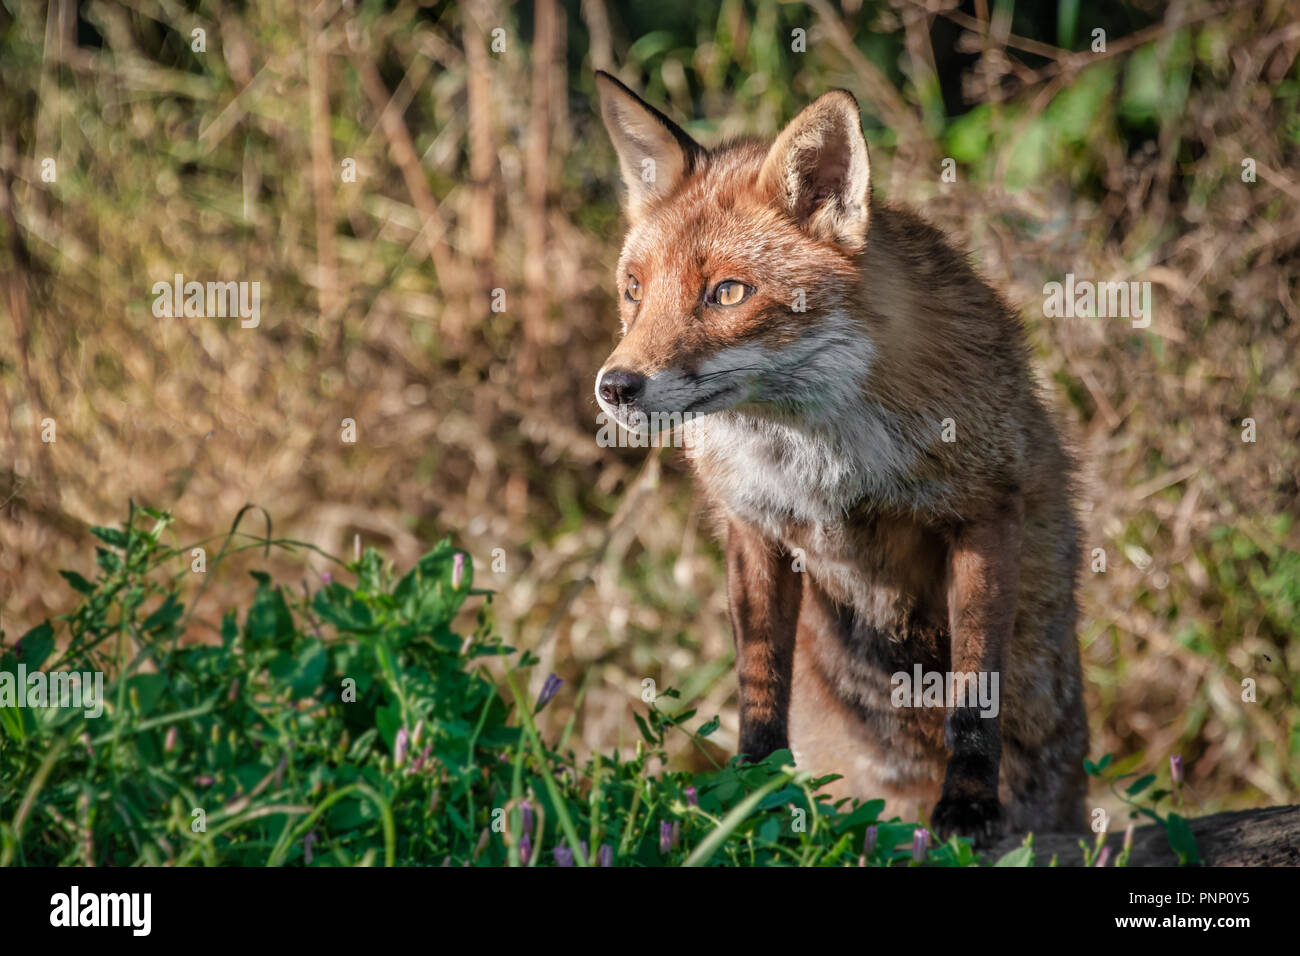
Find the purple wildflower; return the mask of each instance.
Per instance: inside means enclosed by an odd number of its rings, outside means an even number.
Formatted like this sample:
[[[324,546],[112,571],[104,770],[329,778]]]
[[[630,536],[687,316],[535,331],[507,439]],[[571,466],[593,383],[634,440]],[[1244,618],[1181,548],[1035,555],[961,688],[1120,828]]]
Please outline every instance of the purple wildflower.
[[[863,854],[866,858],[872,856],[878,840],[878,831],[877,826],[871,825],[866,828],[863,849]]]
[[[1179,755],[1174,755],[1170,757],[1170,767],[1172,780],[1175,786],[1181,786],[1184,780],[1183,765],[1183,758]]]
[[[534,713],[540,712],[554,697],[564,681],[552,672],[546,679],[537,700]]]
[[[914,837],[912,853],[912,857],[915,862],[922,862],[925,858],[928,847],[929,847],[930,837],[929,831],[924,828],[918,827],[914,832]]]
[[[557,866],[564,867],[574,867],[574,856],[572,851],[566,847],[562,846],[557,846],[553,852]]]
[[[415,761],[410,771],[412,773],[418,773],[423,770],[431,755],[431,745],[426,745],[423,751]]]
[[[465,553],[457,552],[453,557],[452,584],[453,588],[460,589],[462,582],[465,563]]]
[[[695,807],[699,807],[698,794],[697,789],[693,786],[687,786],[684,791],[685,798],[689,806]]]
[[[611,844],[603,844],[598,851],[598,862],[600,867],[612,867],[613,863],[613,848]]]
[[[521,862],[527,863],[531,855],[532,847],[531,837],[526,833],[522,837],[519,844]]]
[[[672,850],[672,827],[669,821],[661,821],[659,839],[659,847],[661,854],[667,855]]]
[[[409,745],[409,733],[404,726],[397,732],[395,744],[394,766],[399,768],[404,765]]]

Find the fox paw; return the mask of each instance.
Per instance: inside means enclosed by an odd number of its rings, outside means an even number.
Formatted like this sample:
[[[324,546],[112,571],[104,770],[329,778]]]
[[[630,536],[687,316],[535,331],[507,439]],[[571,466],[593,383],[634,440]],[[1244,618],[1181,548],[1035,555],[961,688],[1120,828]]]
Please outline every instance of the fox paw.
[[[1002,835],[1004,824],[1002,808],[995,795],[942,796],[931,814],[931,827],[942,842],[954,834],[970,838],[978,845],[988,845]]]
[[[759,726],[754,728],[742,728],[740,743],[738,753],[744,755],[746,762],[759,762],[778,750],[788,749],[789,745],[785,731],[779,728]]]

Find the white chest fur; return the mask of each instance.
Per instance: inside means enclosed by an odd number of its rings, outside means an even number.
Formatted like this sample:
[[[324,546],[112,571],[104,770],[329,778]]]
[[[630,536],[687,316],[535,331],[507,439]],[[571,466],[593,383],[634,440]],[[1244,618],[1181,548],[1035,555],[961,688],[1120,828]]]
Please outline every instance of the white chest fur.
[[[715,413],[692,422],[697,471],[710,492],[739,517],[780,538],[779,529],[792,523],[815,526],[834,526],[863,501],[894,502],[917,454],[879,410],[864,407],[855,418],[810,426],[737,411]]]

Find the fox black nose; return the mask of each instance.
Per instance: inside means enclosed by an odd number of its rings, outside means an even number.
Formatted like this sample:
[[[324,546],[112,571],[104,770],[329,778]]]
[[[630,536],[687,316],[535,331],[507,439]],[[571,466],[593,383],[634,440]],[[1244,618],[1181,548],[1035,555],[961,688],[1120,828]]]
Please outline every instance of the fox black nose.
[[[602,399],[608,403],[616,405],[633,405],[642,392],[646,382],[645,377],[637,373],[620,369],[614,369],[606,372],[600,380],[599,393]]]

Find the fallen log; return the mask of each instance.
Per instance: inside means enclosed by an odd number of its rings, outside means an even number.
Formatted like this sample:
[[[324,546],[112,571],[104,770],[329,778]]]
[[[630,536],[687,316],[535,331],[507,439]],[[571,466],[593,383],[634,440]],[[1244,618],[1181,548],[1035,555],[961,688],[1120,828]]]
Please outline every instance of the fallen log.
[[[1300,806],[1279,806],[1266,808],[1220,813],[1188,820],[1204,865],[1216,867],[1241,866],[1300,866]],[[1178,858],[1170,847],[1163,828],[1153,823],[1135,828],[1128,867],[1178,866]],[[1049,833],[1034,835],[1035,865],[1046,866],[1055,853],[1059,866],[1082,866],[1085,860],[1078,842],[1083,839],[1091,845],[1096,838],[1094,834]],[[1023,844],[1024,835],[1003,838],[989,852],[987,858],[994,861]],[[1123,847],[1124,831],[1108,834],[1105,845],[1111,848],[1108,865],[1113,865]]]

